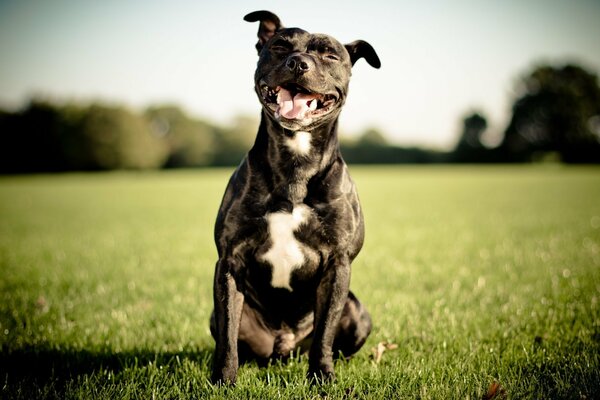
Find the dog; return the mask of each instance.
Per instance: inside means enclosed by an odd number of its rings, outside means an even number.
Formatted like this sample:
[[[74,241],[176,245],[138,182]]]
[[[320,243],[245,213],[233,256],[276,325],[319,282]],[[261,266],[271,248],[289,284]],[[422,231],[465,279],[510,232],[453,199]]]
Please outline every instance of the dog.
[[[349,288],[351,263],[362,247],[364,238],[364,221],[356,189],[340,152],[337,133],[338,118],[347,94],[352,65],[363,57],[372,67],[380,68],[380,61],[372,45],[360,40],[344,45],[328,35],[310,33],[298,28],[284,28],[276,15],[268,11],[255,11],[243,17],[247,22],[259,22],[257,49],[259,57],[254,77],[255,89],[262,107],[261,121],[254,144],[231,177],[225,191],[215,224],[215,239],[218,255],[214,278],[214,306],[210,326],[216,344],[213,361],[212,381],[217,384],[235,384],[239,362],[242,352],[258,359],[285,358],[296,348],[309,347],[308,379],[322,381],[334,380],[333,355],[351,356],[359,350],[371,332],[371,316]]]

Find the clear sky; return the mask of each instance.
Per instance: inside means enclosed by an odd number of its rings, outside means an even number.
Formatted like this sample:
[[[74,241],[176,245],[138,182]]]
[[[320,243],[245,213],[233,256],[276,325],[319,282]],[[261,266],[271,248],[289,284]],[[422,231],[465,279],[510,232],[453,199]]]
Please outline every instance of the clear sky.
[[[462,117],[475,109],[487,116],[492,132],[501,132],[507,124],[518,78],[537,63],[575,61],[596,73],[600,73],[600,0],[567,0],[341,1],[299,1],[101,0],[0,0],[0,107],[15,109],[21,107],[34,95],[57,100],[101,100],[141,108],[151,104],[177,103],[191,114],[226,123],[234,114],[243,113],[259,116],[259,104],[253,91],[252,79],[257,57],[255,50],[257,24],[246,23],[242,18],[248,12],[264,9],[277,13],[286,27],[296,26],[312,32],[328,33],[345,43],[362,38],[371,43],[381,57],[382,69],[374,70],[361,60],[354,67],[349,98],[341,118],[341,129],[347,133],[356,133],[368,127],[379,127],[395,144],[450,148],[457,140]]]

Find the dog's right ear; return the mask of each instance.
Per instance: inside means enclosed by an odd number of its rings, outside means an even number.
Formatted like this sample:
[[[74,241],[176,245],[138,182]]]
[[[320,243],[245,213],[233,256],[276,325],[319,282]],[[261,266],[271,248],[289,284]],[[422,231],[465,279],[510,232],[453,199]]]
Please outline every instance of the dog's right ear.
[[[258,37],[259,39],[255,47],[259,53],[262,49],[265,43],[278,31],[282,28],[280,20],[276,15],[268,11],[257,11],[247,14],[244,18],[245,21],[250,22],[255,22],[260,21],[260,24],[258,32]]]
[[[368,62],[368,64],[377,69],[381,67],[381,63],[377,54],[372,46],[368,42],[361,40],[357,40],[353,42],[345,45],[345,47],[348,52],[350,56],[352,67],[358,59],[363,58]]]

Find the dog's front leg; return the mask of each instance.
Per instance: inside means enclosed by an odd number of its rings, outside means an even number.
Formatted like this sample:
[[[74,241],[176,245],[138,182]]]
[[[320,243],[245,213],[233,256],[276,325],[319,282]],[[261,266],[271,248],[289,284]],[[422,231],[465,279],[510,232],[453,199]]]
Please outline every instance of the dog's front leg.
[[[350,276],[350,263],[347,257],[332,260],[325,267],[321,280],[317,289],[317,294],[315,314],[315,326],[313,340],[309,354],[309,366],[308,377],[312,380],[333,380],[335,376],[334,372],[332,347],[338,325],[345,302],[348,296]]]
[[[212,382],[218,384],[224,383],[231,384],[235,384],[238,367],[238,350],[237,345],[240,322],[244,296],[237,287],[236,282],[231,273],[233,265],[232,261],[225,258],[218,260],[216,268],[214,282],[214,306],[216,322],[216,346],[213,361]]]

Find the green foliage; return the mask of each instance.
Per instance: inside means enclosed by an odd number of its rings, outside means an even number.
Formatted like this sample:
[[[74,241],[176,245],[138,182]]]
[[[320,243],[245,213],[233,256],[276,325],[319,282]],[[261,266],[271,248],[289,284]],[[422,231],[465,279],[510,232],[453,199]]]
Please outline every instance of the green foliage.
[[[288,364],[276,362],[263,369],[252,363],[241,367],[236,388],[215,388],[209,383],[213,343],[207,324],[212,307],[212,282],[216,252],[212,239],[212,222],[231,169],[174,172],[73,174],[0,178],[0,392],[2,398],[112,399],[117,398],[309,398],[482,398],[495,381],[509,398],[595,398],[600,391],[600,169],[593,167],[350,167],[362,200],[367,230],[365,247],[353,265],[352,288],[373,315],[374,331],[354,360],[336,362],[337,382],[313,388],[306,383],[307,357],[295,355]],[[398,349],[386,351],[378,364],[370,356],[372,349],[385,340],[399,345]]]
[[[356,142],[356,146],[369,147],[384,147],[388,145],[388,143],[383,133],[379,130],[374,128],[370,128],[365,131],[358,139]]]
[[[76,145],[75,149],[85,148],[89,153],[90,168],[97,167],[101,169],[138,169],[157,168],[162,166],[167,155],[167,149],[164,142],[157,135],[152,135],[146,120],[124,108],[99,105],[92,105],[84,113],[79,122],[80,126],[77,132],[83,142],[82,147]]]
[[[16,114],[3,112],[0,116],[0,166],[0,172],[26,172],[43,170],[54,171],[66,169],[66,162],[62,147],[62,142],[65,135],[65,127],[60,111],[47,102],[33,101],[22,113]]]
[[[28,172],[74,170],[140,169],[157,168],[163,165],[168,153],[168,149],[164,140],[152,134],[148,122],[139,115],[123,107],[98,104],[83,106],[74,104],[56,105],[45,102],[33,101],[23,112],[15,114],[6,114],[0,121],[0,133],[5,145],[0,152],[2,159],[0,163],[0,172]]]
[[[118,106],[102,104],[55,104],[45,101],[33,100],[23,111],[15,113],[0,112],[0,173],[88,170],[145,169],[237,165],[252,145],[259,125],[258,117],[236,116],[229,125],[220,125],[190,116],[175,105],[153,106],[140,113]],[[413,147],[400,147],[390,143],[383,132],[374,128],[365,129],[354,141],[345,137],[341,144],[345,161],[356,164],[427,163],[460,162],[481,163],[525,162],[551,160],[573,163],[600,163],[600,89],[596,75],[578,66],[570,65],[559,67],[544,65],[534,69],[523,78],[518,99],[514,102],[512,116],[500,146],[491,149],[483,145],[482,138],[487,126],[486,117],[479,113],[470,114],[463,120],[464,128],[453,152],[442,152]]]
[[[497,163],[506,161],[505,156],[501,150],[496,148],[490,149],[483,144],[483,136],[487,128],[487,121],[484,115],[478,112],[472,112],[463,119],[463,129],[459,140],[455,148],[448,158],[448,161],[459,163]]]
[[[484,116],[477,112],[474,112],[463,119],[463,131],[458,146],[458,148],[464,147],[465,148],[475,149],[483,147],[482,140],[482,136],[487,127],[487,121]]]
[[[559,152],[564,162],[600,162],[600,132],[594,122],[600,118],[600,89],[597,76],[578,66],[567,65],[562,67],[544,66],[537,67],[524,78],[522,84],[522,94],[516,101],[513,107],[513,115],[505,134],[505,138],[502,147],[511,160],[529,160],[538,152]]]
[[[213,160],[213,165],[217,166],[238,165],[244,156],[252,146],[258,129],[259,123],[258,119],[245,116],[237,116],[234,120],[232,125],[228,127],[222,127],[216,128],[215,133],[216,146],[215,153]]]
[[[381,131],[375,128],[370,128],[366,130],[354,140],[342,137],[340,145],[345,161],[351,164],[408,164],[439,163],[446,160],[446,154],[441,152],[413,147],[401,147],[389,144],[384,135]]]
[[[230,125],[220,126],[189,116],[178,107],[170,105],[150,107],[142,113],[137,113],[124,107],[101,104],[82,105],[71,103],[60,105],[39,101],[34,101],[21,112],[15,113],[0,112],[0,139],[5,143],[0,149],[0,172],[42,172],[47,171],[137,169],[196,167],[212,165],[237,165],[253,143],[258,126],[258,119],[242,116],[235,117]]]
[[[165,166],[168,167],[193,167],[209,165],[213,161],[215,142],[214,128],[205,122],[191,118],[187,115],[179,108],[175,106],[161,106],[159,107],[151,107],[145,113],[145,117],[150,122],[152,130],[155,136],[163,138],[168,142],[170,150],[170,154]]]

